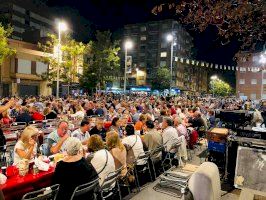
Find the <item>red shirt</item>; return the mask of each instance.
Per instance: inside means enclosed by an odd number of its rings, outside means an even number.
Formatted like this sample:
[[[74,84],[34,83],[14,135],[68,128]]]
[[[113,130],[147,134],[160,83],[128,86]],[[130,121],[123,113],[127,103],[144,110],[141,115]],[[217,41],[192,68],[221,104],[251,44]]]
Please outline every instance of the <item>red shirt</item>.
[[[37,112],[36,112],[32,114],[32,118],[34,121],[39,120],[44,120],[44,116],[41,114]]]

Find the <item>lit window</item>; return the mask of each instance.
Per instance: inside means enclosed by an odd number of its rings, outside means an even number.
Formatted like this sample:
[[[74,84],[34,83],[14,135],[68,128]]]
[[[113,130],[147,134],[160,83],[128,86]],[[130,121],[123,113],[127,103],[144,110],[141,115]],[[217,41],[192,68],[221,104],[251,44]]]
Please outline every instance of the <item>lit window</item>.
[[[143,41],[147,40],[146,39],[146,36],[141,36],[140,40]]]
[[[238,81],[240,82],[238,83],[242,85],[245,84],[245,79],[241,79]]]
[[[161,52],[161,57],[167,57],[167,52]]]
[[[253,85],[257,84],[257,79],[251,79],[251,84]]]
[[[246,68],[244,67],[240,67],[240,73],[246,73]]]
[[[263,79],[262,84],[266,84],[266,79]]]

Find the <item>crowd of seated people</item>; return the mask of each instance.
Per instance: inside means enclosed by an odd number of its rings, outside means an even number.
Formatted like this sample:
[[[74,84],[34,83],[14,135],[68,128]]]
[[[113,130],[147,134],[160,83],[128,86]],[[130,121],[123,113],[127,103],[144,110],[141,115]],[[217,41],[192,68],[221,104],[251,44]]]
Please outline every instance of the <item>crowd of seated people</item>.
[[[53,97],[34,97],[23,99],[15,99],[5,100],[0,108],[1,118],[3,125],[9,117],[11,122],[22,122],[39,121],[49,119],[54,119],[58,120],[57,127],[51,132],[47,136],[44,141],[44,154],[48,156],[60,153],[65,153],[63,160],[57,163],[54,175],[53,182],[62,185],[57,199],[64,199],[64,195],[71,195],[75,187],[83,183],[99,178],[99,185],[102,185],[108,174],[122,167],[121,178],[127,175],[129,168],[145,151],[151,151],[162,145],[166,146],[163,154],[159,153],[153,156],[153,160],[160,160],[164,158],[166,154],[175,155],[177,150],[172,148],[174,143],[184,136],[188,142],[189,138],[188,128],[196,130],[202,128],[205,130],[216,125],[215,110],[223,107],[231,110],[232,106],[229,102],[237,108],[241,105],[244,109],[246,102],[238,100],[226,100],[222,102],[218,100],[208,99],[191,100],[187,98],[175,97],[168,99],[151,96],[134,96],[130,98],[101,95],[95,95],[92,100],[87,97],[54,99]],[[38,129],[29,124],[22,132],[14,148],[14,166],[22,159],[32,159],[37,156],[37,151],[39,148],[37,139],[40,133]],[[69,123],[74,119],[79,121],[79,126],[74,129],[70,128]],[[137,166],[145,165],[147,161],[139,159],[136,163]],[[266,111],[264,103],[259,110]],[[107,121],[109,122],[109,126],[105,126]]]

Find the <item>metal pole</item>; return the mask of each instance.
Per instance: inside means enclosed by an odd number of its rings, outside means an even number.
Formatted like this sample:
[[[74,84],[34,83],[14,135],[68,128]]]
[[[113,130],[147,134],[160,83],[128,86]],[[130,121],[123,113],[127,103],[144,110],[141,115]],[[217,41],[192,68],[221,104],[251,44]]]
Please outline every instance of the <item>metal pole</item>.
[[[170,72],[171,76],[170,81],[170,86],[169,95],[171,95],[171,89],[172,83],[173,69],[173,45],[174,39],[172,39],[171,44],[171,51],[170,66]]]
[[[124,79],[124,94],[126,94],[126,79],[127,65],[127,47],[125,47],[125,66]]]
[[[59,98],[59,80],[60,64],[60,59],[61,43],[61,30],[59,25],[58,34],[58,56],[57,71],[57,81],[56,94],[56,98]]]

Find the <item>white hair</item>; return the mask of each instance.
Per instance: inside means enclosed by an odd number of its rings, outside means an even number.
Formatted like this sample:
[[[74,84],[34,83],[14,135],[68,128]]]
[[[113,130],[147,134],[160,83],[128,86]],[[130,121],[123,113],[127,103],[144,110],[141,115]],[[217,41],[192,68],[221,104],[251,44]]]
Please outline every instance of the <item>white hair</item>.
[[[73,137],[70,137],[66,140],[65,149],[68,155],[73,156],[78,154],[82,149],[82,145],[81,141],[77,138]]]

